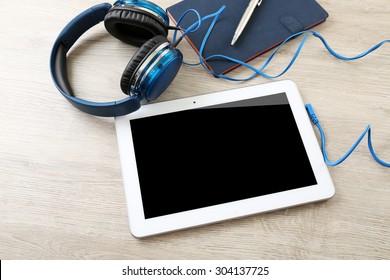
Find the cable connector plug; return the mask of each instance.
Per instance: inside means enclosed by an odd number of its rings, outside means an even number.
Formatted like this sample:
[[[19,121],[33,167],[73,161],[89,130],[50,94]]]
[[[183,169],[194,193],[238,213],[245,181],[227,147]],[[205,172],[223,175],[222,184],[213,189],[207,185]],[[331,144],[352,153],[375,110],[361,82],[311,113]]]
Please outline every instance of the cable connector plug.
[[[310,118],[314,125],[316,125],[320,122],[319,121],[317,118],[313,108],[311,104],[306,104],[305,107],[308,114]]]

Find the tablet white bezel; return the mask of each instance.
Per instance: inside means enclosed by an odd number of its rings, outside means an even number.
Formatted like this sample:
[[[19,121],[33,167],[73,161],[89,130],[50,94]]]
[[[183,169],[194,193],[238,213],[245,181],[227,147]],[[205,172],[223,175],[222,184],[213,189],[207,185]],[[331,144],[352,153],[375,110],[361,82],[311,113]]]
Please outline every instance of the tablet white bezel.
[[[322,154],[299,92],[295,84],[288,80],[224,91],[203,95],[144,105],[137,111],[129,115],[115,118],[118,143],[129,218],[130,230],[135,237],[143,237],[167,232],[216,222],[308,203],[328,199],[334,195],[335,191],[328,169],[323,160]],[[291,190],[242,200],[153,218],[145,219],[144,215],[132,137],[129,120],[133,119],[203,107],[281,93],[285,92],[287,97],[318,184],[311,186]]]

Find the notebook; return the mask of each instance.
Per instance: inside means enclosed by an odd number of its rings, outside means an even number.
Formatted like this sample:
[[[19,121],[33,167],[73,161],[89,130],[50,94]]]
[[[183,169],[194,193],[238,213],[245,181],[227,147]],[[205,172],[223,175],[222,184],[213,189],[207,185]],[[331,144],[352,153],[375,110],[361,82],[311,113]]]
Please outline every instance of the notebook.
[[[288,37],[297,32],[309,29],[325,21],[329,14],[314,0],[264,0],[260,6],[256,7],[246,27],[237,42],[231,47],[231,43],[233,36],[238,24],[248,5],[250,0],[209,0],[205,5],[205,1],[193,0],[184,0],[167,8],[167,12],[172,21],[176,24],[182,14],[189,9],[194,9],[198,11],[201,17],[217,12],[225,4],[225,8],[214,27],[207,42],[203,53],[203,57],[207,57],[214,54],[221,54],[235,58],[247,62],[275,47],[281,43]],[[199,50],[204,37],[211,23],[212,18],[203,22],[199,30],[194,33],[190,33],[186,38],[193,48],[199,55]],[[207,66],[213,71],[218,74],[224,74],[240,66],[235,63],[225,60],[219,59],[206,62]],[[188,27],[196,21],[194,14],[188,14],[182,21],[180,26],[184,28]]]

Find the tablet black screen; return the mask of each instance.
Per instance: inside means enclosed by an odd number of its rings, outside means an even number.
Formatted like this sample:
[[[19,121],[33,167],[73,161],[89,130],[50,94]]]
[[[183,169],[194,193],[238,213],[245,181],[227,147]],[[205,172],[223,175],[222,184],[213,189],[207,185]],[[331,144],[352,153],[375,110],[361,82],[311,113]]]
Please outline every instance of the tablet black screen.
[[[146,219],[229,202],[313,185],[317,183],[285,92],[268,96],[203,108],[184,111],[133,120],[130,121],[145,216]]]

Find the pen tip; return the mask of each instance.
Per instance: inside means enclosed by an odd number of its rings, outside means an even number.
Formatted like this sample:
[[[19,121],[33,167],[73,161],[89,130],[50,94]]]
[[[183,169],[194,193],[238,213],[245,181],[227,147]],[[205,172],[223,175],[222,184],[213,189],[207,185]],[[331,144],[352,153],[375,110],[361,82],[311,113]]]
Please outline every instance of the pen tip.
[[[233,46],[235,43],[237,39],[235,38],[233,38],[231,42],[231,46]]]

